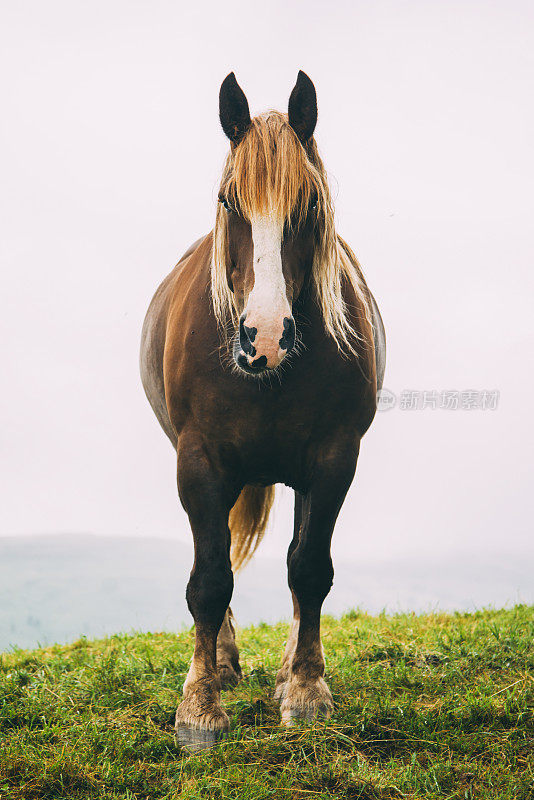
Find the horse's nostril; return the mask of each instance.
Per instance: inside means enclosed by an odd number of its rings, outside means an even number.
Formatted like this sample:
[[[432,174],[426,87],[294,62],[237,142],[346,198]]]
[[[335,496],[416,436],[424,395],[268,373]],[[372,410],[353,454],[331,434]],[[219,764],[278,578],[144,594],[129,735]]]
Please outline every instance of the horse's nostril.
[[[247,327],[245,324],[245,318],[243,315],[240,319],[239,336],[241,347],[244,353],[253,357],[256,355],[256,349],[253,344],[257,334],[257,328],[253,327]]]
[[[295,343],[296,332],[295,323],[293,317],[285,317],[283,321],[284,333],[279,341],[279,345],[281,349],[286,351],[286,353],[290,353],[294,347]]]

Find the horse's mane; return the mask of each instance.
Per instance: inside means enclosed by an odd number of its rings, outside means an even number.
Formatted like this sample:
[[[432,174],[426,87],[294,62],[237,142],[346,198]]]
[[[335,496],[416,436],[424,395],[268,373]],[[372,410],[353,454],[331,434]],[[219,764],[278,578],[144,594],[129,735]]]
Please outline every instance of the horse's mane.
[[[361,305],[363,314],[370,321],[371,315],[358,262],[348,245],[336,235],[333,208],[326,173],[313,138],[304,149],[285,115],[275,111],[269,111],[253,119],[242,141],[229,153],[224,168],[220,192],[248,219],[267,210],[273,210],[278,217],[290,226],[297,226],[306,216],[310,202],[317,200],[317,219],[315,233],[315,250],[312,271],[312,279],[326,329],[341,349],[355,353],[354,340],[360,338],[347,318],[347,309],[342,293],[343,278],[350,282]],[[211,284],[214,312],[219,323],[224,327],[230,317],[235,323],[243,309],[237,307],[235,296],[228,287],[227,272],[229,258],[227,236],[227,213],[219,203],[214,227]]]

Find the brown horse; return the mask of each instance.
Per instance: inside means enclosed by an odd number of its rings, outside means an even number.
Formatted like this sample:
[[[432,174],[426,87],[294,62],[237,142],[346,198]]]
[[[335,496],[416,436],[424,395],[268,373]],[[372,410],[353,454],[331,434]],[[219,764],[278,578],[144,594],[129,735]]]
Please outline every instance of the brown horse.
[[[177,452],[179,495],[192,527],[195,556],[186,596],[196,629],[195,650],[176,715],[177,744],[193,749],[211,746],[228,728],[230,722],[220,702],[220,689],[235,685],[242,676],[229,606],[233,589],[233,571],[249,559],[264,533],[277,482],[295,489],[294,531],[286,558],[295,616],[274,690],[284,724],[330,715],[334,702],[324,678],[325,664],[320,636],[320,612],[334,579],[329,547],[336,519],[354,475],[361,439],[373,420],[385,362],[384,332],[378,309],[365,283],[354,253],[336,233],[326,174],[313,137],[317,117],[316,94],[312,81],[301,71],[289,100],[288,115],[272,111],[251,120],[247,100],[231,72],[220,89],[220,121],[231,145],[223,173],[214,230],[192,246],[155,293],[144,323],[141,351],[142,382],[154,412]]]

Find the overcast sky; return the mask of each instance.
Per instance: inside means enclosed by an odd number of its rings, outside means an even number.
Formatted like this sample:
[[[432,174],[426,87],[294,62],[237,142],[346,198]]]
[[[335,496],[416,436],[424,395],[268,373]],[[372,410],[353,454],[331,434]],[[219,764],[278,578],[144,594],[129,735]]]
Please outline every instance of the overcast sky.
[[[337,557],[375,557],[470,550],[533,552],[532,430],[534,325],[533,318],[534,7],[531,2],[448,1],[214,3],[3,0],[0,9],[1,130],[0,135],[2,416],[0,533],[4,535],[62,532],[190,538],[187,520],[176,498],[174,454],[145,399],[138,374],[138,345],[143,317],[154,290],[189,244],[212,228],[219,176],[228,145],[219,127],[217,101],[221,80],[234,69],[255,114],[272,106],[284,110],[299,67],[315,81],[320,109],[316,138],[332,181],[339,230],[357,252],[384,318],[389,343],[385,385],[399,397],[402,391],[499,390],[498,410],[392,410],[379,414],[364,441],[355,480],[334,535]],[[263,553],[283,553],[290,537],[290,498],[287,489],[278,505]]]

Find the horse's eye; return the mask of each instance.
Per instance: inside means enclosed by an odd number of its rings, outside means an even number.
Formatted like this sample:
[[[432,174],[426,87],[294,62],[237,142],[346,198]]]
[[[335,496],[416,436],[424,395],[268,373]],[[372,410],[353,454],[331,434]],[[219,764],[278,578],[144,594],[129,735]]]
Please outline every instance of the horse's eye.
[[[233,207],[229,202],[225,195],[220,195],[218,199],[219,199],[219,201],[227,211],[233,211],[234,209]]]
[[[318,203],[318,197],[315,193],[310,199],[309,208],[310,211],[314,211],[317,209]]]

